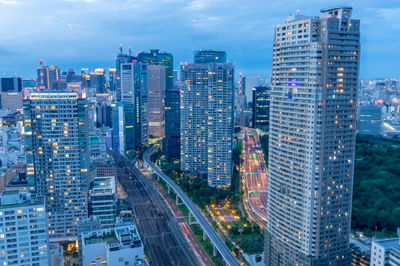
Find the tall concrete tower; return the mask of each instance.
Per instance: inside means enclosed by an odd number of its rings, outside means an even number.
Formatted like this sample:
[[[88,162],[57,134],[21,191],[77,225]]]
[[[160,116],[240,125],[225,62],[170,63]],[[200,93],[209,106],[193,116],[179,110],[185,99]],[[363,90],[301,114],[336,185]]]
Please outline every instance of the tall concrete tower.
[[[351,19],[352,7],[339,7],[321,10],[320,17],[303,16],[298,14],[286,18],[284,22],[276,27],[273,49],[273,73],[271,99],[269,153],[268,212],[265,240],[265,255],[266,265],[349,265],[351,257],[349,246],[356,126],[356,107],[359,66],[360,38],[360,21]]]

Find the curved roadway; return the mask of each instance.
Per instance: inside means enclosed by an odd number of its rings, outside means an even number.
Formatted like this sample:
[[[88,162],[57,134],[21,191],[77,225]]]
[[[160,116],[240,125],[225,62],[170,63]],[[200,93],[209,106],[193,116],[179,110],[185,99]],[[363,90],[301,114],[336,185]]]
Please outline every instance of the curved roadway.
[[[162,179],[174,190],[183,202],[188,208],[204,231],[221,255],[227,264],[232,266],[241,265],[225,244],[210,225],[197,208],[195,204],[193,203],[182,189],[156,166],[151,162],[150,157],[151,153],[158,147],[154,146],[144,152],[143,157],[144,162]]]

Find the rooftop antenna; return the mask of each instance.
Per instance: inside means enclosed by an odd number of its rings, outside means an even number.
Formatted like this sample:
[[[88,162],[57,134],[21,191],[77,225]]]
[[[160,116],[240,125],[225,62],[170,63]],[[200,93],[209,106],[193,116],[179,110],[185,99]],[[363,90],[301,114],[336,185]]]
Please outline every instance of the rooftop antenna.
[[[128,51],[129,55],[131,55],[131,46],[129,46]]]
[[[43,60],[40,60],[40,89],[44,89],[44,80],[43,65]]]

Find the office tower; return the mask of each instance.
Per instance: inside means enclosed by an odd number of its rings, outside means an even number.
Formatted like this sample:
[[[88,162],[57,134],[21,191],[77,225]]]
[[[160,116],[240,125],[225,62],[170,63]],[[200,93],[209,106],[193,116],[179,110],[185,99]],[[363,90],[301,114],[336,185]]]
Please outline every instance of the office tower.
[[[96,93],[105,93],[106,91],[106,72],[104,68],[95,68],[94,71],[90,72],[90,86],[88,87],[94,88],[96,89]]]
[[[148,142],[148,84],[147,80],[148,76],[147,69],[147,64],[133,62],[131,63],[125,63],[121,64],[121,101],[126,102],[133,103],[135,107],[135,149],[140,150],[147,146]]]
[[[130,63],[136,60],[134,59],[137,59],[130,54],[130,48],[129,50],[129,54],[127,54],[123,53],[122,45],[121,45],[118,53],[116,59],[116,70],[115,74],[116,74],[115,82],[117,94],[117,101],[120,101],[121,99],[121,64],[124,63]]]
[[[166,79],[166,70],[165,66],[157,65],[148,65],[148,110],[149,136],[156,138],[163,138],[165,134],[165,101]]]
[[[181,66],[181,78],[182,82],[181,103],[181,111],[180,115],[181,121],[181,170],[207,176],[209,185],[218,188],[226,188],[231,185],[232,165],[233,110],[234,74],[234,65],[229,63],[207,63],[202,64],[185,64]]]
[[[227,56],[225,51],[204,50],[199,50],[194,52],[194,63],[197,64],[219,63],[226,63],[227,61]]]
[[[115,226],[116,218],[116,211],[117,197],[115,180],[115,176],[108,176],[104,177],[95,177],[92,184],[89,197],[89,211],[90,215],[97,216],[101,223],[101,228],[110,228]]]
[[[104,127],[102,126],[108,127],[112,127],[112,106],[105,104],[100,104],[96,105],[96,127],[99,128]]]
[[[142,52],[138,54],[137,59],[140,62],[147,63],[150,65],[161,65],[166,67],[166,84],[164,105],[165,107],[165,136],[163,142],[163,152],[169,160],[179,160],[180,154],[180,134],[179,130],[180,126],[179,114],[180,110],[180,96],[179,89],[176,84],[174,84],[173,55],[165,52],[161,52],[157,49],[152,49],[148,52]]]
[[[269,128],[269,123],[270,101],[270,97],[271,89],[270,87],[262,86],[258,86],[253,89],[252,112],[252,127],[261,129],[266,130]]]
[[[173,55],[169,53],[165,52],[161,52],[157,49],[150,49],[150,51],[148,52],[142,52],[137,55],[137,58],[138,62],[145,63],[151,65],[161,65],[167,67],[165,68],[166,76],[166,91],[173,90]]]
[[[115,68],[110,68],[108,69],[109,73],[109,81],[108,86],[110,91],[116,91],[116,81],[117,75],[116,73],[117,69]]]
[[[243,83],[244,92],[246,96],[246,105],[249,109],[252,105],[250,104],[253,100],[253,88],[254,88],[260,85],[260,81],[259,77],[243,77],[242,81]]]
[[[266,265],[349,265],[351,257],[349,246],[356,125],[356,114],[360,43],[359,20],[351,19],[352,7],[339,7],[330,9],[323,9],[320,17],[314,17],[295,15],[286,18],[284,22],[276,27],[273,49],[273,73],[270,114],[269,158],[267,223],[265,245],[265,253]]]
[[[135,105],[130,102],[118,102],[113,106],[112,115],[112,126],[113,124],[112,133],[112,148],[116,151],[122,154],[126,154],[126,151],[133,150],[135,149]]]
[[[37,80],[38,86],[42,86],[47,89],[53,89],[53,83],[54,83],[59,80],[60,72],[60,71],[59,67],[53,66],[43,66],[43,61],[41,61],[41,65],[37,68]]]
[[[180,160],[180,94],[179,87],[176,87],[172,90],[166,91],[165,100],[165,137],[163,141],[163,152],[169,160]]]
[[[382,106],[376,105],[360,105],[359,108],[359,134],[362,135],[373,135],[378,136],[381,134],[382,116]]]
[[[76,240],[77,234],[76,222],[87,216],[88,167],[89,165],[88,144],[87,109],[87,100],[75,92],[61,91],[57,92],[49,91],[48,92],[34,93],[30,94],[24,101],[25,148],[26,152],[27,176],[29,190],[38,195],[45,196],[46,210],[49,215],[49,229],[50,239],[54,242]]]
[[[8,191],[4,191],[1,196],[0,209],[0,263],[3,265],[36,265],[45,266],[49,265],[48,249],[49,241],[47,221],[47,215],[43,199],[32,197],[30,193],[22,193],[18,190],[12,190]]]
[[[34,79],[22,79],[22,88],[28,88],[26,87],[32,88],[36,86],[37,86],[37,81]]]
[[[22,90],[22,79],[18,77],[12,77],[8,78],[0,78],[0,91],[3,92],[21,92]]]

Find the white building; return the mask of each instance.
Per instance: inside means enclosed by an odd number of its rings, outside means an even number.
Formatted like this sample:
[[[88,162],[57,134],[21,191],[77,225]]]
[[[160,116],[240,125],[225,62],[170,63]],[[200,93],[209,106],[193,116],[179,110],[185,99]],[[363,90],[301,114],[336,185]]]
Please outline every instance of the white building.
[[[48,247],[49,243],[47,215],[43,201],[32,198],[30,193],[22,193],[17,190],[11,191],[4,191],[1,196],[0,211],[0,265],[41,265],[45,266],[49,265],[49,258]]]
[[[270,113],[267,224],[265,239],[265,255],[266,265],[350,265],[351,255],[349,246],[356,128],[356,112],[359,65],[360,37],[360,21],[351,19],[352,7],[340,7],[323,10],[320,17],[294,15],[286,18],[284,22],[276,27],[273,49],[273,71]]]
[[[102,266],[107,265],[111,266],[124,265],[135,265],[135,263],[142,265],[139,262],[144,260],[144,248],[137,229],[132,218],[127,219],[119,218],[115,227],[87,232],[82,232],[82,243],[83,265],[100,265]]]
[[[229,63],[209,63],[207,64],[186,64],[181,66],[181,79],[183,83],[181,94],[180,132],[181,136],[181,170],[187,172],[207,176],[209,185],[218,188],[226,188],[231,185],[232,169],[233,121],[234,65]]]
[[[400,227],[398,231],[399,238],[383,239],[373,240],[371,247],[371,255],[370,266],[400,266]]]

